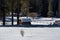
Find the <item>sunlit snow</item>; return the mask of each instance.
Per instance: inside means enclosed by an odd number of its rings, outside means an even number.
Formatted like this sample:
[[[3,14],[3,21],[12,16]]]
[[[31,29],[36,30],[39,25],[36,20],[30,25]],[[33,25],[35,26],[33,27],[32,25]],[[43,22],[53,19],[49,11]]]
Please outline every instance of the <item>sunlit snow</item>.
[[[27,28],[15,27],[0,27],[0,40],[60,40],[60,28],[55,27],[57,28],[50,28],[46,27],[42,28]],[[21,29],[24,33],[24,36],[22,37],[21,33]]]

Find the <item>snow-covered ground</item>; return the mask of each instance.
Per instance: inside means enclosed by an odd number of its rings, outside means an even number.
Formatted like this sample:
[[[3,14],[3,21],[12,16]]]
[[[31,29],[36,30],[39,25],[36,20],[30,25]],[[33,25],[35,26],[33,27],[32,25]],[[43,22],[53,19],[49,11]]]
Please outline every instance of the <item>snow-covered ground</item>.
[[[27,21],[29,20],[30,21],[29,19],[31,19],[31,24],[34,25],[52,25],[56,22],[54,21],[60,20],[60,18],[46,18],[42,17],[38,18],[40,17],[35,17],[34,19],[31,17],[26,18],[28,17],[19,17],[20,20],[21,18],[21,20],[26,22]],[[6,23],[5,24],[7,25],[12,25],[12,20],[11,22],[12,17],[6,17],[5,21],[6,19]],[[17,25],[17,17],[13,17],[14,21],[14,25]],[[1,19],[0,21],[0,25],[3,25],[3,21]],[[8,22],[7,23],[7,21],[8,21]],[[10,24],[8,24],[8,23],[9,23]]]
[[[42,28],[28,28],[16,27],[0,27],[0,40],[60,40],[60,28],[54,27],[56,28],[50,28],[46,27]],[[22,37],[21,33],[21,29],[24,33],[24,36]]]

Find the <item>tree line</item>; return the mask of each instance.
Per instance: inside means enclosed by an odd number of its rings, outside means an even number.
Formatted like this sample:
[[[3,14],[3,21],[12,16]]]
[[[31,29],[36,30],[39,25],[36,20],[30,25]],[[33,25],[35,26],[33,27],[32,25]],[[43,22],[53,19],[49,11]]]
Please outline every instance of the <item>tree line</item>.
[[[30,13],[34,12],[38,14],[38,16],[43,16],[43,17],[52,16],[53,15],[53,12],[50,12],[49,10],[55,11],[55,7],[54,10],[52,10],[53,8],[51,9],[51,4],[49,3],[50,1],[49,0],[0,0],[0,15],[3,15],[3,13],[5,11],[5,14],[8,15],[10,14],[10,12],[13,12],[13,13],[19,13],[21,12],[25,14],[28,16]],[[53,4],[52,2],[51,3]],[[3,11],[3,10],[5,10]],[[53,6],[53,5],[52,5]],[[49,6],[50,6],[50,7]],[[48,11],[49,11],[49,12]],[[55,12],[56,13],[56,12]],[[55,15],[55,14],[54,14]]]

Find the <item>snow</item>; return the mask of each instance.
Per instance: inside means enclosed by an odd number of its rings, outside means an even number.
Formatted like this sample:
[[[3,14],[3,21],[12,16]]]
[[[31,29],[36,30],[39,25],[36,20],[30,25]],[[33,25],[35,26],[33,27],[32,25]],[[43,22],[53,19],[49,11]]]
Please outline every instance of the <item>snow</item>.
[[[5,25],[12,25],[12,23],[13,22],[5,22]],[[15,25],[17,25],[17,22],[15,20],[13,23]],[[0,25],[3,25],[3,23],[4,22],[0,21]]]
[[[0,40],[60,40],[60,27],[50,28],[46,27],[42,28],[38,27],[37,29],[37,27],[35,28],[31,27],[33,28],[29,28],[19,27],[0,27]],[[24,36],[22,38],[21,34],[21,30],[24,31]]]
[[[32,22],[30,23],[33,25],[52,25],[56,22],[54,21],[60,20],[60,18],[46,18],[42,17],[38,18],[40,17],[35,17],[34,19],[30,17],[19,17],[20,20],[21,18],[23,22],[24,20],[23,21],[24,18],[26,22],[26,20],[31,19]],[[6,20],[10,22],[6,22],[6,26],[7,25],[11,25],[11,21],[8,20],[11,20],[12,17],[9,16],[5,18],[8,18]],[[13,17],[14,19],[14,25],[18,24],[17,23],[17,19],[16,21],[17,17]],[[2,23],[4,22],[0,21],[0,25],[4,24]],[[30,21],[31,20],[29,20],[29,21]],[[9,23],[10,24],[8,24],[8,23]]]

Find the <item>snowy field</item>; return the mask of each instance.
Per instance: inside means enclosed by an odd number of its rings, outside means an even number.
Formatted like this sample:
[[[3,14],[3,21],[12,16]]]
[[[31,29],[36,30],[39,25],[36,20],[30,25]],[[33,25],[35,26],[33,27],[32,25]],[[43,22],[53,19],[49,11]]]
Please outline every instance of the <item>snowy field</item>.
[[[42,28],[26,28],[22,27],[24,28],[20,27],[0,27],[0,40],[60,40],[60,28],[59,27],[51,28],[46,27]],[[24,36],[22,38],[21,31],[22,29],[24,32]]]

